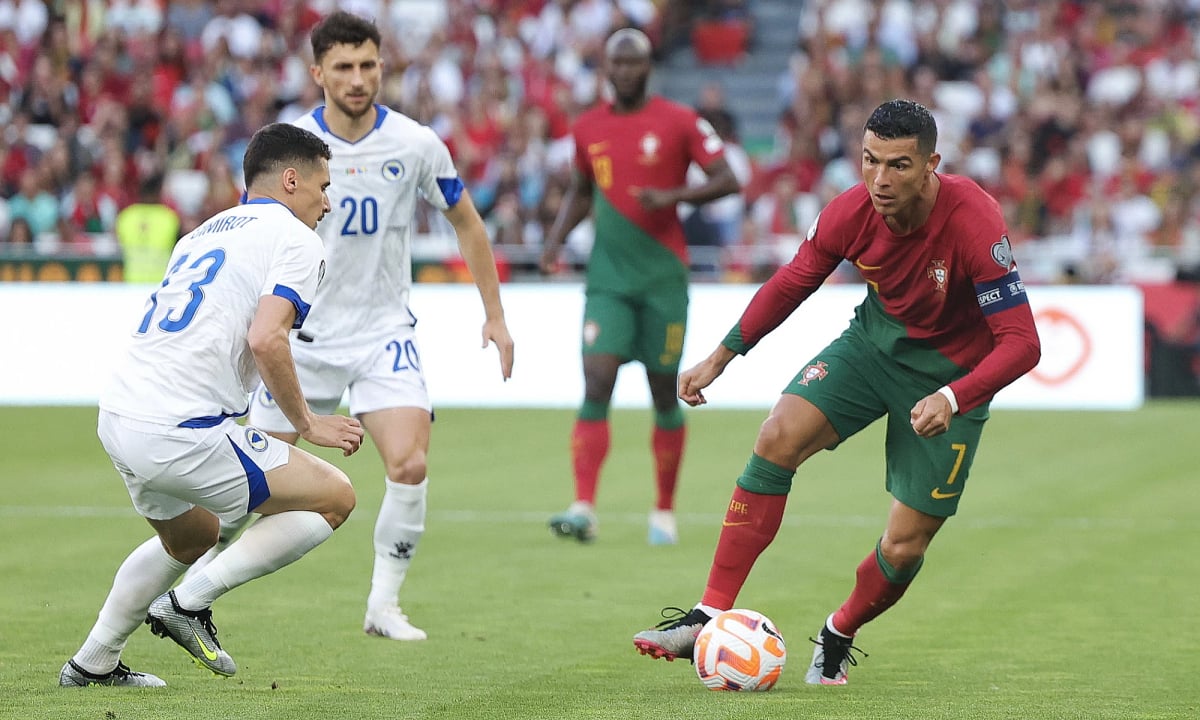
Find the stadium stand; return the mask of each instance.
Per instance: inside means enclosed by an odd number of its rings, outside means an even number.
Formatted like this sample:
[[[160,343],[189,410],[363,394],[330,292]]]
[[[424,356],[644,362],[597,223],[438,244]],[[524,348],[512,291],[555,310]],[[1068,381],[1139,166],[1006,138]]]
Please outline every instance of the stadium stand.
[[[708,279],[756,279],[784,258],[825,200],[856,181],[856,157],[864,111],[888,96],[910,96],[930,106],[940,123],[945,170],[971,175],[1002,202],[1026,276],[1033,282],[1160,283],[1196,276],[1200,260],[1200,76],[1195,4],[1176,0],[1151,3],[934,0],[406,0],[0,0],[0,239],[11,241],[14,221],[26,221],[37,252],[83,255],[114,251],[113,220],[147,176],[163,173],[165,199],[181,217],[181,231],[238,196],[240,156],[250,132],[265,122],[296,117],[319,100],[308,77],[307,30],[335,5],[376,18],[387,35],[385,101],[436,129],[446,139],[518,280],[528,273],[568,176],[571,118],[602,97],[600,43],[616,26],[635,25],[649,32],[658,46],[657,90],[680,101],[701,105],[706,85],[722,106],[753,162],[739,232],[727,233],[722,244],[696,247]],[[422,217],[422,258],[433,262],[448,251],[435,216]],[[576,264],[586,261],[586,226],[571,240]]]

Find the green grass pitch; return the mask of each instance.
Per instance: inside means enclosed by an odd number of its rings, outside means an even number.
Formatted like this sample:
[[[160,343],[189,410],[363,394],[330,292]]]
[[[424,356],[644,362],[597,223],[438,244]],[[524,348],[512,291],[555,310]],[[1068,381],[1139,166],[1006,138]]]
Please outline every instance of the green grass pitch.
[[[620,411],[613,414],[613,451],[604,470],[599,501],[600,540],[590,547],[551,538],[544,520],[569,502],[568,411],[439,410],[431,455],[430,513],[425,536],[401,597],[405,609],[430,638],[408,645],[365,636],[360,628],[371,562],[371,537],[383,473],[373,446],[346,460],[322,454],[347,469],[359,493],[359,509],[330,540],[294,565],[230,592],[214,606],[223,644],[240,664],[237,677],[222,680],[199,670],[178,647],[139,628],[124,653],[127,663],[167,679],[166,690],[59,689],[56,673],[84,637],[124,555],[149,534],[94,436],[94,408],[0,408],[0,579],[0,718],[126,720],[137,718],[591,718],[1132,719],[1200,717],[1200,552],[1200,403],[1154,403],[1135,413],[994,411],[959,511],[933,544],[920,578],[897,607],[863,629],[857,643],[869,653],[842,688],[808,687],[801,680],[812,649],[808,638],[849,592],[856,564],[874,546],[890,500],[883,489],[882,425],[811,461],[799,472],[779,538],[761,557],[739,601],[774,618],[787,641],[790,659],[776,690],[761,695],[705,691],[688,663],[652,661],[635,653],[630,636],[658,619],[660,607],[694,603],[702,590],[725,504],[765,412],[689,410],[689,442],[679,500],[681,545],[647,548],[645,518],[652,496],[648,412]]]

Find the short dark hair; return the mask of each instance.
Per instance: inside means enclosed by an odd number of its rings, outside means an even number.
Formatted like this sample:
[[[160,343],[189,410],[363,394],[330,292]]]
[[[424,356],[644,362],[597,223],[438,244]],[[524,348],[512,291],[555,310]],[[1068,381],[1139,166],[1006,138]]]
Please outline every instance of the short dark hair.
[[[345,11],[337,11],[327,16],[314,27],[311,33],[311,43],[315,62],[319,64],[322,58],[335,44],[347,44],[358,47],[368,40],[374,42],[377,48],[381,48],[381,34],[374,22]]]
[[[281,171],[284,167],[299,165],[315,165],[320,158],[331,159],[332,153],[326,142],[307,130],[287,123],[273,123],[263,127],[255,133],[249,142],[243,160],[243,171],[246,188],[251,188],[260,176]]]
[[[937,138],[936,122],[928,109],[919,103],[910,100],[894,99],[881,104],[873,111],[865,125],[865,130],[872,132],[882,139],[889,140],[916,137],[918,151],[928,156],[935,151]]]

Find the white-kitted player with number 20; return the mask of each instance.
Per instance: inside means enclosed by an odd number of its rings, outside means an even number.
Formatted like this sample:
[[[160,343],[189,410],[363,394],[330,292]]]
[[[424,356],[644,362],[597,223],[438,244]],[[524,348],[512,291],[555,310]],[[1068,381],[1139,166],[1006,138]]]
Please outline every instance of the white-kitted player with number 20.
[[[120,659],[129,636],[145,621],[156,635],[171,638],[217,675],[234,675],[237,666],[217,640],[209,607],[223,593],[293,562],[329,537],[354,508],[355,495],[346,475],[327,462],[234,420],[248,412],[248,395],[261,378],[282,413],[307,441],[353,454],[364,436],[360,423],[344,416],[314,414],[304,401],[290,352],[289,333],[305,323],[324,269],[322,242],[313,229],[329,209],[329,147],[319,137],[294,125],[276,124],[260,129],[249,142],[243,164],[247,187],[246,202],[211,218],[177,243],[161,287],[149,297],[126,356],[99,401],[98,436],[124,481],[136,509],[158,534],[135,549],[119,568],[111,590],[83,647],[61,668],[60,685],[71,687],[98,685],[153,687],[166,685],[159,677],[130,670]],[[170,591],[176,580],[218,540],[218,520],[235,520],[252,511],[263,517],[213,561]]]
[[[498,275],[485,227],[458,175],[446,146],[430,128],[374,102],[382,82],[381,34],[372,22],[345,12],[334,12],[312,29],[313,80],[324,89],[325,104],[295,122],[331,145],[331,212],[317,228],[325,243],[329,270],[315,300],[310,320],[296,336],[292,345],[304,394],[316,412],[334,412],[348,388],[350,413],[359,419],[381,454],[386,474],[385,490],[374,533],[374,565],[364,624],[366,633],[401,640],[422,640],[427,633],[412,625],[398,605],[398,593],[425,526],[427,485],[426,464],[433,410],[425,383],[409,300],[412,282],[410,238],[419,196],[442,211],[455,230],[461,252],[481,295],[485,316],[481,340],[498,346],[502,378],[510,377],[514,349],[500,300]],[[261,392],[252,401],[251,422],[276,436],[294,443],[296,430],[272,396]]]

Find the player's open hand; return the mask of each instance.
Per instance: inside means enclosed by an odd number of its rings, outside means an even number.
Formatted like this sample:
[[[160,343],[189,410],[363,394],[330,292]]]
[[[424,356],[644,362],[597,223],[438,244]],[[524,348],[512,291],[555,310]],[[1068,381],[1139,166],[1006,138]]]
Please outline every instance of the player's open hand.
[[[486,349],[490,342],[496,344],[499,354],[502,376],[505,381],[511,378],[514,359],[514,343],[503,319],[485,321],[482,332],[483,342],[482,347]]]
[[[341,449],[344,456],[349,456],[357,452],[361,445],[364,435],[364,431],[359,420],[341,415],[314,415],[310,426],[307,432],[302,434],[303,438],[312,444],[324,447]]]
[[[943,433],[949,429],[953,412],[949,400],[938,391],[919,400],[910,412],[910,420],[915,433],[921,437],[926,438],[934,437]]]

